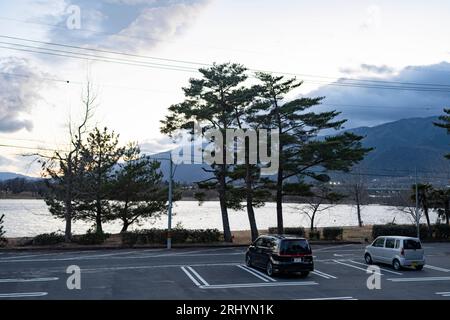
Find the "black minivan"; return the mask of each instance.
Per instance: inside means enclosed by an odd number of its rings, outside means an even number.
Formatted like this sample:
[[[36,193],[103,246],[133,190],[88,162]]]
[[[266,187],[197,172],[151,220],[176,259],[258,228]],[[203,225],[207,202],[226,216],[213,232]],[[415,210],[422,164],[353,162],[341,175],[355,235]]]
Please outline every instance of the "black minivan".
[[[311,248],[307,240],[303,238],[289,235],[265,235],[260,237],[250,245],[246,253],[246,265],[250,267],[255,267],[264,269],[269,276],[279,273],[300,273],[302,277],[306,277],[310,271],[314,271],[314,266],[312,252]]]

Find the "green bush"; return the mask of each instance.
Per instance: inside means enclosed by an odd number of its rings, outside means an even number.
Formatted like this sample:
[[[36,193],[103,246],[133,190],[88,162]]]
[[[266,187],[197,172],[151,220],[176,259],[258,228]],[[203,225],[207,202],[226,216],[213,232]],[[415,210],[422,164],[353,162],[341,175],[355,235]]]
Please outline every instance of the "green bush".
[[[284,234],[296,235],[297,236],[304,237],[305,235],[305,229],[302,227],[287,227],[285,228],[284,229]],[[277,227],[271,227],[268,229],[269,233],[270,234],[278,234],[278,230]]]
[[[434,238],[439,240],[450,239],[450,225],[444,224],[436,224],[434,227]]]
[[[73,241],[78,244],[85,245],[96,245],[103,244],[110,236],[110,234],[104,233],[98,233],[94,231],[89,230],[86,234],[82,235],[76,235],[73,237]]]
[[[171,231],[172,243],[176,244],[183,243],[207,243],[220,242],[222,239],[222,235],[220,231],[216,229],[208,229],[204,230],[202,229],[194,230],[180,229],[178,228]],[[122,243],[129,246],[136,245],[159,244],[165,244],[167,240],[167,230],[155,229],[149,229],[147,230],[140,230],[122,233]]]
[[[342,240],[343,236],[343,228],[337,227],[324,227],[322,231],[323,238],[326,240]]]
[[[372,236],[374,239],[380,236],[398,236],[417,237],[417,230],[415,225],[403,225],[387,224],[385,225],[374,225],[372,229]],[[429,239],[428,228],[426,225],[420,225],[420,235],[421,239]]]
[[[40,246],[45,245],[53,245],[61,243],[65,241],[65,239],[64,235],[54,232],[46,234],[41,234],[34,237],[32,241],[32,245]]]
[[[321,235],[319,230],[314,230],[309,232],[309,239],[312,240],[320,240],[320,237]]]

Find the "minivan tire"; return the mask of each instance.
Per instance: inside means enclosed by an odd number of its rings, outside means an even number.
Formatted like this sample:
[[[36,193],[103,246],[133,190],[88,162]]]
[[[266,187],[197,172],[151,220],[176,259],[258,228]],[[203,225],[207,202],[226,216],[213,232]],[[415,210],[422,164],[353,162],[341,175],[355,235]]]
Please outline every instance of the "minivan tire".
[[[266,266],[266,272],[268,276],[272,277],[274,275],[273,266],[272,262],[269,261]]]
[[[392,264],[394,269],[397,271],[401,270],[402,268],[399,260],[398,259],[394,259],[393,264]]]
[[[252,265],[251,256],[248,254],[247,254],[245,259],[246,265],[246,266],[251,267],[252,267]]]
[[[302,278],[306,278],[309,274],[311,272],[307,271],[304,271],[300,273],[300,277]]]
[[[366,264],[370,265],[373,264],[373,261],[370,254],[368,253],[366,253],[364,257],[365,259]]]
[[[418,267],[417,265],[415,269],[418,271],[419,271],[423,270],[424,266],[425,265],[418,265]]]

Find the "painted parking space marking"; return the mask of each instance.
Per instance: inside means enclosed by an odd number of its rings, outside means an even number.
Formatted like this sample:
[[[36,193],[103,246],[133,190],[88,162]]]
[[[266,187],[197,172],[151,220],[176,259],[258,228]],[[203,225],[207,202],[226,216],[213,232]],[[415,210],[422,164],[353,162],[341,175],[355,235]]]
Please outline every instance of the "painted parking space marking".
[[[446,273],[450,272],[450,270],[448,269],[443,268],[430,265],[424,265],[424,269],[425,268],[437,271],[446,272]]]
[[[305,300],[309,301],[324,300],[359,300],[350,296],[345,296],[343,297],[332,297],[316,298],[298,299],[295,300]]]
[[[443,297],[450,297],[450,292],[438,292],[434,293],[437,295],[441,295]]]
[[[316,275],[317,275],[326,279],[337,279],[337,277],[326,273],[316,269],[315,270],[311,272]]]
[[[265,277],[263,277],[252,270],[248,268],[243,266],[244,265],[237,265],[237,267],[251,274],[265,282],[270,282],[270,280],[269,280]]]
[[[3,298],[18,298],[35,297],[40,297],[48,295],[48,293],[46,292],[31,292],[29,293],[6,293],[0,294],[0,299]]]
[[[318,285],[318,283],[317,282],[309,281],[306,281],[302,282],[287,282],[265,283],[251,283],[233,284],[217,285],[201,286],[198,288],[205,289],[222,289],[243,288],[248,288],[269,287],[273,287],[294,286],[303,286]]]
[[[254,269],[248,270],[246,266],[240,265],[233,265],[241,269],[245,269],[246,273],[250,273],[254,276],[258,276],[257,278],[265,282],[251,283],[241,283],[219,284],[218,285],[210,284],[195,270],[190,266],[182,266],[181,269],[188,277],[194,284],[197,287],[201,289],[222,289],[245,288],[272,287],[295,286],[303,286],[318,285],[318,283],[313,281],[282,282],[279,282],[267,276],[263,277],[256,273]]]
[[[30,282],[43,282],[56,281],[60,279],[56,277],[52,277],[50,278],[38,278],[20,279],[0,279],[0,283],[13,283]]]
[[[198,279],[204,284],[202,285],[209,286],[209,283],[194,270],[191,266],[187,266],[187,269],[194,274],[197,278]]]
[[[276,282],[277,280],[256,269],[247,267],[248,266],[241,265],[248,269],[264,278],[271,282]]]
[[[416,278],[394,278],[386,279],[393,282],[416,282],[435,281],[449,281],[450,279],[450,277],[420,277]]]
[[[351,264],[345,263],[341,261],[335,260],[333,260],[333,262],[356,269],[363,271],[367,273],[367,269],[362,268]],[[377,274],[381,276],[383,275],[382,273],[374,272],[374,274]]]
[[[398,275],[402,275],[404,274],[396,271],[395,271],[384,268],[381,268],[380,266],[380,270],[382,270],[382,271]],[[364,263],[359,262],[352,260],[348,260],[348,262],[354,263],[359,265],[363,265],[367,267],[368,265]]]

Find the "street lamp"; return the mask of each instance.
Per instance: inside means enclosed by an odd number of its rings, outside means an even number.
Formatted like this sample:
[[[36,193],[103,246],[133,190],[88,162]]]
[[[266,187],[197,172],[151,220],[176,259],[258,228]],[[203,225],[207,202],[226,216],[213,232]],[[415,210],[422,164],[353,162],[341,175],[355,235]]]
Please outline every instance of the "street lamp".
[[[173,181],[174,175],[175,173],[173,164],[172,155],[173,154],[169,153],[169,158],[151,157],[152,159],[156,160],[169,161],[169,181],[168,202],[169,202],[168,207],[168,219],[167,240],[167,249],[171,250],[172,246],[172,237],[171,233],[172,229],[172,219],[173,197]]]

